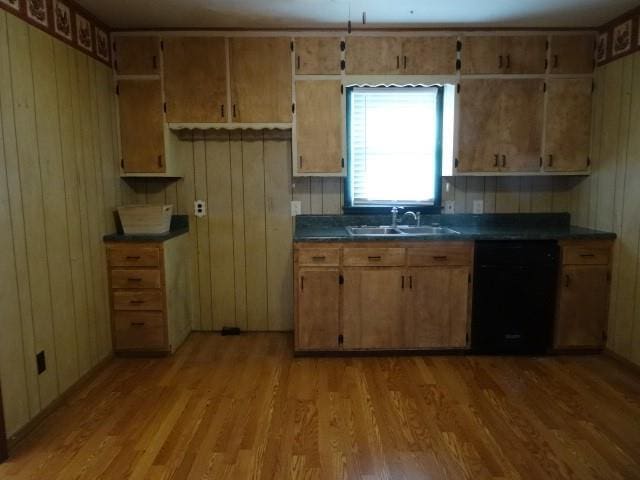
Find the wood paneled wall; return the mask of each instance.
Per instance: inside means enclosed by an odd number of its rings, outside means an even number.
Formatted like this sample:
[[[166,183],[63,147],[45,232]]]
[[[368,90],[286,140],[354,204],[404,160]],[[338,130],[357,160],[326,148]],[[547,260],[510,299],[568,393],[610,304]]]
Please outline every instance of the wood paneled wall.
[[[13,434],[111,352],[104,253],[101,236],[114,229],[112,210],[120,201],[117,155],[116,117],[111,70],[106,66],[19,19],[0,10],[0,233],[0,374],[8,434]],[[45,351],[47,370],[38,376],[36,368],[36,352]]]
[[[584,226],[616,232],[618,236],[615,247],[612,277],[612,293],[610,305],[608,347],[618,354],[640,365],[640,53],[636,53],[596,69],[593,125],[594,135],[592,140],[593,174],[574,189],[574,217],[577,223]]]

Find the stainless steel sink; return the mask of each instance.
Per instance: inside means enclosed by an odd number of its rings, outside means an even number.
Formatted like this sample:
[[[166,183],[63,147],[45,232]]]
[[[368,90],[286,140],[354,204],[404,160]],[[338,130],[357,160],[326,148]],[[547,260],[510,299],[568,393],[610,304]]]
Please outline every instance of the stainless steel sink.
[[[447,227],[433,226],[400,226],[396,228],[404,234],[415,235],[431,235],[454,234],[460,234],[456,231]]]
[[[353,236],[386,236],[401,235],[404,234],[397,229],[391,227],[385,226],[381,226],[377,227],[373,226],[347,226],[346,229],[349,234]]]

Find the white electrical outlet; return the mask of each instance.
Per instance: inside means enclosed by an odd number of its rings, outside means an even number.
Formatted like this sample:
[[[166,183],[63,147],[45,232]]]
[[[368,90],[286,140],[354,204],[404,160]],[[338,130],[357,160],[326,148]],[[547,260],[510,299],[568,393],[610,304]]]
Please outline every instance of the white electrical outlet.
[[[473,213],[476,214],[482,214],[484,209],[484,204],[483,200],[474,200],[473,203]]]
[[[444,202],[444,213],[447,214],[454,214],[455,212],[455,201],[453,200],[448,200]]]
[[[291,201],[291,216],[296,216],[301,214],[301,201]]]
[[[206,216],[206,205],[205,201],[201,200],[196,200],[194,203],[194,215],[199,218]]]

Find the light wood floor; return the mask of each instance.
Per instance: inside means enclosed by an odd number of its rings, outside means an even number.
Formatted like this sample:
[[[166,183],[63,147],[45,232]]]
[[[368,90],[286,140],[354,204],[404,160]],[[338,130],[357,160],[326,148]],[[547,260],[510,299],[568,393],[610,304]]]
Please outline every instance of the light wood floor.
[[[187,478],[234,479],[257,478],[282,479],[486,479],[640,479],[640,377],[603,356],[577,357],[511,358],[450,356],[355,358],[292,358],[290,334],[252,334],[240,337],[222,337],[212,334],[194,334],[172,359],[115,359],[94,380],[79,390],[15,450],[11,460],[0,467],[0,478],[65,479]]]

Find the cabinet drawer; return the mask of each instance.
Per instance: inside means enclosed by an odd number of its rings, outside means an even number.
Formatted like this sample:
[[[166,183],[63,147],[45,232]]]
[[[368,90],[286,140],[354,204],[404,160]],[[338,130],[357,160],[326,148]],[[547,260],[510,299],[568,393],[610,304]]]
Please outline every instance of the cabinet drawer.
[[[609,265],[611,251],[610,246],[605,244],[576,244],[574,245],[565,245],[563,248],[563,254],[562,256],[564,265]]]
[[[113,269],[111,272],[111,286],[115,289],[129,288],[134,289],[149,289],[147,288],[157,289],[161,287],[161,277],[159,269],[148,269],[144,270],[136,269]]]
[[[108,247],[108,253],[109,265],[115,267],[160,266],[160,250],[156,247],[139,247],[135,246],[127,247],[119,247]]]
[[[407,251],[407,262],[408,266],[425,266],[444,265],[464,266],[472,264],[472,248],[468,245],[432,245],[434,246],[410,248]]]
[[[343,261],[345,266],[403,266],[405,261],[405,248],[345,248],[343,252]]]
[[[115,312],[114,319],[115,349],[119,350],[136,349],[140,350],[147,349],[161,349],[166,347],[165,334],[166,330],[164,318],[162,312]]]
[[[312,266],[316,265],[321,266],[338,266],[340,259],[340,249],[305,249],[298,251],[298,264],[302,266]]]
[[[114,310],[163,310],[164,308],[163,295],[161,290],[116,290],[112,292],[113,298],[113,306]]]

